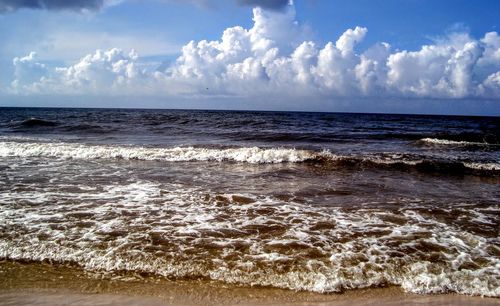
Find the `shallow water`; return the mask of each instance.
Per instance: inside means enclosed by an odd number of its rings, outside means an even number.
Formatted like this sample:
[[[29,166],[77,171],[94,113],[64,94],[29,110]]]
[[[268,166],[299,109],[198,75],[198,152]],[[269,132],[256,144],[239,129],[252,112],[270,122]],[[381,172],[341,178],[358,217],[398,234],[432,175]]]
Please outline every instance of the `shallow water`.
[[[44,261],[75,264],[89,271],[104,273],[138,272],[174,279],[204,279],[242,285],[257,285],[318,292],[335,292],[347,289],[395,285],[414,293],[453,293],[500,296],[500,251],[498,235],[500,165],[499,126],[497,118],[300,113],[129,110],[9,109],[3,108],[0,117],[0,257],[15,260]]]

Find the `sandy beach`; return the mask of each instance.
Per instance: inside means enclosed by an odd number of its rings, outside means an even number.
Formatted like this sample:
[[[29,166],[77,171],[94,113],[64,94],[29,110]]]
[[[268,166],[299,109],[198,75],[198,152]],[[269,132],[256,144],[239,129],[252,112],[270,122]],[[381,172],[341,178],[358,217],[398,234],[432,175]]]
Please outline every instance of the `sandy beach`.
[[[132,275],[114,276],[91,274],[78,268],[36,263],[7,262],[0,263],[0,298],[2,305],[354,305],[500,305],[500,300],[492,298],[473,297],[453,294],[437,295],[425,295],[409,294],[396,287],[351,290],[334,294],[322,294],[307,292],[299,292],[263,287],[243,287],[201,280],[175,281],[149,276]]]
[[[1,291],[0,296],[3,305],[326,305],[335,305],[339,306],[356,305],[470,305],[500,305],[499,301],[491,298],[469,297],[453,295],[420,296],[403,294],[394,290],[367,290],[360,293],[341,295],[331,295],[312,297],[305,299],[296,293],[281,296],[268,296],[256,297],[252,294],[260,289],[247,289],[247,296],[242,292],[233,293],[229,291],[224,295],[208,295],[203,297],[190,291],[183,293],[168,294],[168,297],[137,296],[133,295],[97,293],[83,293],[66,290],[42,289],[24,289]]]

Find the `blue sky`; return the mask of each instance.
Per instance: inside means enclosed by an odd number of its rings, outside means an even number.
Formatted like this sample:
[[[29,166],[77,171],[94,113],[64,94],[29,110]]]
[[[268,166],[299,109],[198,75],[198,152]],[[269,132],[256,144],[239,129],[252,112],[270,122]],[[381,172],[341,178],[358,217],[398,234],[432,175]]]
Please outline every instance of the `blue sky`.
[[[128,0],[116,1],[85,0],[55,1],[51,0],[27,1],[0,0],[0,105],[60,106],[175,107],[336,111],[361,111],[480,114],[500,115],[500,52],[499,23],[500,1],[431,0],[388,0],[380,1],[358,0],[343,1],[297,0],[291,5],[279,0]]]

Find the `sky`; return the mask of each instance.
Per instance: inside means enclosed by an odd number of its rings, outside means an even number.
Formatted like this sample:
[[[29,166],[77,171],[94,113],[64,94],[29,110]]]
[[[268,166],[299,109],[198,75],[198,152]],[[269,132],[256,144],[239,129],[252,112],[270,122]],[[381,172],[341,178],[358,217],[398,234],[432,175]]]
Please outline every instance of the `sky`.
[[[0,106],[111,107],[329,111],[481,115],[500,115],[500,0],[490,0],[201,0],[0,0]]]

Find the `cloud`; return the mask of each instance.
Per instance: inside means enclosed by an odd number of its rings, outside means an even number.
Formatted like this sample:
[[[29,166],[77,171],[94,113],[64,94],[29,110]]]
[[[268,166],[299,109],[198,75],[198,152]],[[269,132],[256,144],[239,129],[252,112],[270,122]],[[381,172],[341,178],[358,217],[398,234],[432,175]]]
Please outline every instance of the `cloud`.
[[[262,7],[262,8],[271,9],[277,10],[285,8],[289,3],[291,1],[287,0],[236,0],[236,2],[240,5],[244,5]]]
[[[24,57],[17,57],[13,59],[14,71],[14,75],[15,79],[12,83],[13,88],[29,85],[37,82],[41,79],[45,77],[48,72],[48,68],[43,64],[36,62],[36,52],[31,52],[30,54]]]
[[[12,61],[15,68],[15,79],[11,85],[11,91],[19,94],[40,93],[50,94],[54,93],[63,94],[120,94],[121,90],[125,88],[132,90],[139,88],[147,88],[148,84],[141,82],[147,79],[145,72],[138,67],[137,61],[138,57],[137,53],[133,50],[127,54],[116,48],[105,51],[99,50],[82,58],[79,62],[73,65],[65,67],[60,67],[50,70],[44,65],[36,62],[36,54],[32,52],[30,55],[20,58],[16,58]]]
[[[0,12],[14,11],[20,9],[26,8],[27,9],[34,9],[57,10],[72,10],[76,11],[93,10],[91,11],[97,10],[101,8],[105,5],[117,2],[116,0],[0,0]]]
[[[140,66],[137,53],[127,53],[115,48],[90,54],[71,66],[50,68],[39,62],[31,55],[14,59],[15,73],[13,83],[6,89],[13,94],[52,94],[75,95],[81,94],[192,97],[242,97],[261,100],[270,98],[311,100],[336,97],[355,98],[373,97],[380,98],[437,98],[454,99],[477,98],[500,99],[500,36],[495,32],[486,33],[481,39],[476,39],[465,33],[452,33],[416,50],[394,50],[388,43],[382,42],[360,51],[359,44],[368,33],[368,29],[360,26],[348,29],[335,41],[321,45],[307,38],[307,31],[296,22],[294,7],[288,5],[284,11],[266,10],[259,7],[253,9],[253,26],[248,29],[238,26],[226,29],[218,41],[192,41],[182,47],[181,54],[169,67],[150,71]]]
[[[46,34],[45,37],[40,37],[36,43],[30,46],[37,51],[38,57],[47,60],[63,61],[79,59],[84,54],[94,52],[97,48],[102,49],[112,49],[119,45],[121,49],[131,50],[135,48],[142,56],[171,55],[177,55],[182,45],[172,43],[165,39],[160,34],[150,31],[146,31],[126,34],[101,31],[73,31],[65,29],[59,29]],[[71,36],[71,40],[67,39]]]
[[[160,1],[169,4],[169,3],[184,4],[192,5],[196,6],[200,8],[216,8],[218,7],[217,2],[217,0],[158,0]]]
[[[112,5],[120,2],[123,0],[0,0],[0,13],[5,12],[14,11],[20,9],[33,9],[56,10],[62,10],[85,11],[85,10],[96,11],[107,5]],[[256,6],[273,10],[280,10],[285,8],[289,4],[289,0],[236,0],[236,5],[247,6]],[[213,0],[161,0],[165,2],[175,2],[193,4],[200,7],[217,7],[217,2]]]

